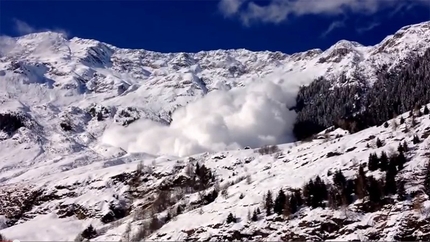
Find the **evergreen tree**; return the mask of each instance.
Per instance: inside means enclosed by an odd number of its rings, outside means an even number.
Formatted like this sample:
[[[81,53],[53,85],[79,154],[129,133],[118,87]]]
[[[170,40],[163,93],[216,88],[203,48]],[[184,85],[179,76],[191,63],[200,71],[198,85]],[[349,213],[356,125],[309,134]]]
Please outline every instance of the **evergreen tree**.
[[[400,124],[404,124],[405,122],[405,120],[402,115],[400,119]]]
[[[368,166],[369,171],[374,171],[378,169],[379,165],[379,159],[377,155],[375,154],[377,153],[372,153],[369,155]]]
[[[406,200],[406,196],[405,183],[403,180],[401,180],[397,182],[397,190],[398,200],[400,201],[402,201]]]
[[[305,184],[303,188],[303,192],[304,204],[309,207],[312,206],[312,200],[313,192],[315,188],[314,187],[314,183],[312,179],[310,181]]]
[[[386,171],[388,167],[388,158],[387,154],[383,151],[382,153],[381,151],[381,155],[379,159],[379,167],[381,171]]]
[[[386,122],[383,124],[384,128],[388,128],[389,126],[390,125]]]
[[[297,208],[301,207],[304,203],[302,196],[301,191],[300,189],[296,189],[296,191],[295,189],[292,195],[293,196],[295,201],[296,201],[297,207]]]
[[[235,216],[231,213],[229,213],[229,214],[226,221],[228,223],[236,223],[237,220]]]
[[[363,166],[360,166],[356,177],[355,188],[355,193],[359,199],[363,199],[367,194],[367,187],[366,183],[367,179],[365,174]]]
[[[403,150],[404,152],[408,152],[409,148],[406,141],[404,141],[403,144]]]
[[[403,152],[399,152],[398,156],[397,154],[396,160],[397,170],[399,171],[403,169],[405,164],[407,161],[405,156]]]
[[[426,116],[427,115],[430,113],[429,109],[427,105],[425,105],[423,112]]]
[[[265,198],[265,207],[267,216],[271,215],[272,211],[271,213],[273,206],[273,200],[271,191],[269,190],[267,193],[267,194]]]
[[[314,208],[319,207],[323,207],[323,201],[327,199],[328,191],[326,184],[322,180],[319,176],[317,176],[314,183],[315,185],[313,192],[312,200],[312,207]]]
[[[258,221],[258,215],[257,210],[254,210],[254,211],[251,218],[252,221]]]
[[[81,233],[82,238],[89,239],[95,238],[97,236],[97,232],[91,224]]]
[[[286,196],[282,189],[281,188],[277,196],[274,203],[274,212],[278,214],[279,215],[280,215],[284,212],[283,211],[286,201]]]
[[[399,143],[397,150],[399,152],[404,152],[405,151],[401,143]]]
[[[383,146],[383,142],[378,138],[377,137],[376,144],[377,148],[379,148]]]
[[[396,193],[396,184],[395,177],[397,173],[396,167],[392,165],[390,165],[386,173],[385,180],[385,184],[384,191],[386,195],[391,195]]]
[[[289,212],[292,214],[296,213],[299,209],[299,199],[301,199],[302,198],[298,198],[297,194],[294,194],[294,193],[290,196],[288,197],[290,198],[286,200],[289,202],[287,202],[289,206]]]
[[[341,170],[337,170],[334,174],[333,178],[333,182],[335,186],[339,189],[346,187],[347,182],[345,177]]]
[[[332,187],[328,189],[328,206],[333,209],[337,209],[339,205],[338,199],[339,197],[338,190],[336,188]]]
[[[256,210],[257,214],[261,214],[260,208],[258,206]]]
[[[182,209],[181,205],[178,205],[176,209],[176,214],[178,215],[182,214]]]
[[[372,176],[369,176],[368,179],[368,185],[367,190],[369,195],[369,199],[371,202],[378,203],[381,201],[382,197],[382,191],[381,182],[377,180]]]

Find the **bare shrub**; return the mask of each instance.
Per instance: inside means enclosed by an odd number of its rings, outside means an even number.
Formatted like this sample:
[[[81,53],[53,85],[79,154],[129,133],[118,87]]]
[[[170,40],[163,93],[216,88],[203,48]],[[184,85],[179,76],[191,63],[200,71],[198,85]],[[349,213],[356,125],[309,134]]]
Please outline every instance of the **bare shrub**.
[[[189,177],[194,177],[194,169],[192,164],[191,163],[187,163],[186,167],[185,168],[185,174]]]
[[[225,199],[227,199],[229,194],[228,193],[228,187],[225,187],[225,188],[221,190],[221,196]]]
[[[248,185],[252,183],[252,180],[251,175],[248,174],[246,177],[246,182]]]
[[[264,146],[258,149],[257,152],[261,155],[273,154],[281,150],[279,148],[277,145],[270,145],[268,146]]]
[[[396,129],[400,126],[399,125],[394,118],[391,123],[391,125],[393,130],[398,130]]]
[[[131,235],[130,241],[140,241],[145,239],[145,238],[149,233],[148,229],[148,225],[147,223],[143,223],[143,224],[139,226],[137,231],[132,237]]]
[[[168,206],[170,206],[172,201],[171,198],[171,192],[167,190],[163,190],[159,192],[158,195],[153,203],[153,205],[152,206],[155,212],[161,212],[168,208]]]

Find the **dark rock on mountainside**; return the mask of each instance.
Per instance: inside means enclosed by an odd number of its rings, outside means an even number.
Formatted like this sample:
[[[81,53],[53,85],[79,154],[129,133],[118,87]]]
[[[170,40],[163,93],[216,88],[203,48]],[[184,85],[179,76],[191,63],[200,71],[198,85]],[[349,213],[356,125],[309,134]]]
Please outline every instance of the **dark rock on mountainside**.
[[[0,113],[0,130],[10,135],[12,134],[20,128],[25,126],[24,121],[25,123],[25,118],[23,115],[16,113]]]

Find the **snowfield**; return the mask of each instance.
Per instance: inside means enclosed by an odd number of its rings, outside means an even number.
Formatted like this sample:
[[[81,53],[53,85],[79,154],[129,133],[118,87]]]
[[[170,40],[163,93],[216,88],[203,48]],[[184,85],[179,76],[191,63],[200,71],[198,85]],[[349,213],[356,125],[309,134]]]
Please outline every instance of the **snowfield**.
[[[430,116],[426,114],[411,118],[408,113],[402,114],[406,122],[400,125],[400,116],[388,122],[388,126],[372,127],[353,134],[340,129],[328,129],[307,141],[295,142],[292,133],[296,113],[287,109],[294,106],[298,88],[323,75],[334,80],[342,74],[352,76],[359,72],[371,83],[376,79],[377,71],[384,66],[391,68],[430,48],[430,21],[403,28],[377,45],[365,47],[357,43],[343,40],[324,51],[318,49],[289,55],[278,52],[253,52],[246,50],[220,50],[192,53],[160,53],[143,50],[121,49],[102,42],[77,38],[67,39],[63,35],[51,32],[37,33],[16,38],[0,37],[0,151],[0,226],[0,234],[9,239],[41,241],[82,241],[89,238],[93,241],[178,240],[196,241],[235,240],[289,241],[294,240],[371,240],[430,239],[430,201],[423,191],[426,166],[430,156]],[[295,213],[285,216],[272,214],[266,215],[263,200],[269,189],[275,199],[280,189],[289,195],[317,176],[328,184],[333,183],[333,174],[340,169],[347,179],[355,179],[361,164],[367,175],[384,180],[386,171],[368,171],[367,164],[370,154],[385,152],[392,156],[403,142],[407,142],[406,163],[396,176],[396,181],[405,181],[407,200],[400,200],[396,194],[385,196],[387,201],[378,209],[365,209],[368,198],[358,199],[337,209],[303,206]],[[276,144],[266,155],[259,147]],[[236,222],[226,223],[230,213],[236,218]],[[254,220],[250,218],[257,208],[261,211]],[[383,147],[377,147],[377,138],[384,142]],[[419,137],[419,142],[414,142],[414,136]]]

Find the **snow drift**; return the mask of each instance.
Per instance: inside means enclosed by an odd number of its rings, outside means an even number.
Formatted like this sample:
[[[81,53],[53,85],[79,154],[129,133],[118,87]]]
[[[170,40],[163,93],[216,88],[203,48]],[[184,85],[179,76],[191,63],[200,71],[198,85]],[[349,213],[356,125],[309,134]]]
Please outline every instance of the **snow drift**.
[[[276,73],[243,88],[236,88],[228,91],[222,90],[212,91],[202,98],[179,109],[173,113],[170,127],[148,120],[144,120],[136,122],[127,127],[114,127],[107,129],[102,139],[104,143],[123,148],[129,152],[143,152],[160,155],[165,154],[179,156],[185,156],[206,151],[216,151],[241,148],[245,146],[257,147],[269,144],[274,144],[292,141],[294,137],[292,133],[296,113],[288,108],[295,105],[295,100],[299,87],[299,82],[283,80],[282,74]]]

